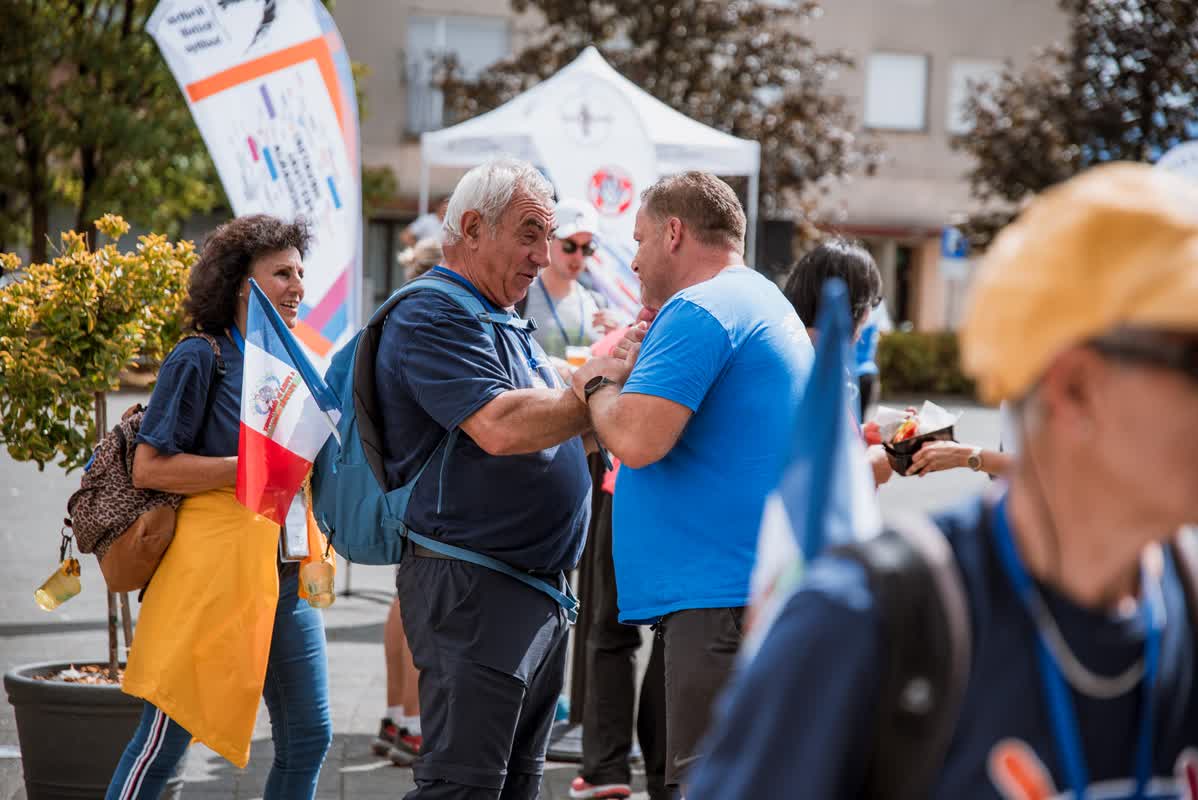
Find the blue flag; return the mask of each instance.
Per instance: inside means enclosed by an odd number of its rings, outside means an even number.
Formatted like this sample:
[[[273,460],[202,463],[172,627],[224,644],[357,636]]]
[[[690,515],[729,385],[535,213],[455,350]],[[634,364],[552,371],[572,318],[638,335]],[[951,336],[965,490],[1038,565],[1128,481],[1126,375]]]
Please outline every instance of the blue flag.
[[[815,345],[816,354],[812,373],[798,411],[795,450],[776,490],[767,498],[759,540],[758,559],[753,578],[753,600],[756,611],[754,627],[744,649],[749,654],[755,652],[766,630],[797,584],[803,564],[815,558],[828,547],[874,536],[881,530],[881,518],[863,441],[852,406],[855,401],[848,384],[852,377],[852,327],[844,282],[834,278],[824,286]]]

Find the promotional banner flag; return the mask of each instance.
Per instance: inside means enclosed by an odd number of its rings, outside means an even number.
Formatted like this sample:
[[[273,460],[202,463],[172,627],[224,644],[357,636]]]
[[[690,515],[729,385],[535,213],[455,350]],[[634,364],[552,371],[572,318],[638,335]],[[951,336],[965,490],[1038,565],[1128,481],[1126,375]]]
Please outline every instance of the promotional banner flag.
[[[349,59],[332,18],[318,0],[160,0],[147,26],[181,88],[237,216],[264,212],[288,220],[303,215],[313,224],[314,242],[304,262],[306,298],[295,334],[320,362],[357,329],[361,278],[362,224],[358,114]]]
[[[741,650],[747,660],[756,652],[770,625],[798,584],[803,563],[815,558],[828,547],[878,535],[882,526],[875,487],[852,405],[856,402],[849,392],[852,325],[844,283],[834,278],[824,288],[817,326],[816,356],[812,373],[798,411],[797,446],[776,490],[766,499],[752,584],[755,622]]]
[[[308,360],[302,348],[257,283],[251,279],[244,349],[244,360],[236,496],[243,505],[279,524],[283,523],[294,498],[329,435],[335,435],[339,411],[339,401]]]

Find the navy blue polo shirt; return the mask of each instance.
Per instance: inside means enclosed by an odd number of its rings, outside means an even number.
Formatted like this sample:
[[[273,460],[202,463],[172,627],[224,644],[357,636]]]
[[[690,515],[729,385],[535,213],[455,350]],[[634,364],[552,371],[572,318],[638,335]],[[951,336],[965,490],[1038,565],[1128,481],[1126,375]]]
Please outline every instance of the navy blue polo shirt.
[[[530,333],[499,324],[496,338],[454,300],[434,290],[418,290],[401,300],[385,320],[376,359],[376,381],[383,425],[384,465],[389,489],[404,484],[429,457],[444,436],[500,394],[537,385],[562,386],[547,357]],[[531,454],[498,457],[489,455],[462,431],[453,447],[430,464],[414,489],[404,522],[414,531],[493,557],[522,570],[553,572],[574,568],[580,557],[589,521],[591,481],[580,437]],[[529,360],[540,365],[538,383]]]
[[[216,364],[215,355],[209,343],[201,338],[190,338],[178,343],[162,364],[136,440],[151,445],[163,455],[185,453],[204,456],[225,457],[238,455],[243,359],[242,354],[228,336],[216,336],[226,373],[218,379],[208,419],[203,417]]]

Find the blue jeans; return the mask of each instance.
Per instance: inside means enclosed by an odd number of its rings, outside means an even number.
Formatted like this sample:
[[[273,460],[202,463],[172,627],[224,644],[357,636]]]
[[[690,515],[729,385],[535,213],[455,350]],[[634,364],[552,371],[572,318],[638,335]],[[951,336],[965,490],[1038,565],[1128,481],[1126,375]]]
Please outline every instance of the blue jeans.
[[[318,775],[333,736],[328,699],[327,664],[323,618],[320,612],[298,597],[298,577],[295,573],[280,578],[280,590],[263,693],[270,717],[275,754],[264,792],[264,800],[309,800],[315,796]],[[158,797],[189,744],[192,735],[154,706],[146,702],[138,729],[129,743],[110,782],[105,800],[128,800]]]

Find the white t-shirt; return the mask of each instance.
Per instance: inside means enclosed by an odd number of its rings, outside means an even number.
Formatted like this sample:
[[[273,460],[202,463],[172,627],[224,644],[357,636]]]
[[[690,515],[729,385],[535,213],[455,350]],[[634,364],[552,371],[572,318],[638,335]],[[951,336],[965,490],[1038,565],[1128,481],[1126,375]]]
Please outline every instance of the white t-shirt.
[[[529,288],[527,304],[523,315],[536,321],[537,327],[533,335],[548,355],[565,359],[567,346],[590,346],[602,337],[602,332],[592,325],[593,316],[601,307],[595,295],[575,281],[571,284],[570,292],[563,298],[552,301],[541,282],[538,278]]]

